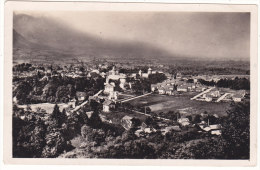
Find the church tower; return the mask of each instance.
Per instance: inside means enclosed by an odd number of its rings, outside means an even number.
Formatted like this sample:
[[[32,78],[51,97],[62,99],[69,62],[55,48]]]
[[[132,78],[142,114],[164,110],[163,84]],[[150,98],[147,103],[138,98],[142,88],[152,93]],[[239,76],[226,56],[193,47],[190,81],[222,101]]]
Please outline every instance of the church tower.
[[[141,78],[142,76],[142,70],[139,70],[139,74]]]
[[[150,67],[148,70],[148,75],[152,74],[152,69]]]

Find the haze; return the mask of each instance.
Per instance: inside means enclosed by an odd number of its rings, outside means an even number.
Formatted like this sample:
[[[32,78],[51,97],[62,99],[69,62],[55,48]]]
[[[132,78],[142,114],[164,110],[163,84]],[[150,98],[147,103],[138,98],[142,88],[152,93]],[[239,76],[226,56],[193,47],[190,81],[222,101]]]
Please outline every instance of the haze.
[[[84,32],[105,40],[140,42],[153,45],[173,54],[177,54],[181,56],[197,58],[220,59],[250,59],[250,13],[223,13],[179,12],[74,12],[70,11],[62,12],[30,12],[26,12],[17,12],[17,14],[23,13],[39,17],[39,16],[50,17],[70,27],[79,31]]]

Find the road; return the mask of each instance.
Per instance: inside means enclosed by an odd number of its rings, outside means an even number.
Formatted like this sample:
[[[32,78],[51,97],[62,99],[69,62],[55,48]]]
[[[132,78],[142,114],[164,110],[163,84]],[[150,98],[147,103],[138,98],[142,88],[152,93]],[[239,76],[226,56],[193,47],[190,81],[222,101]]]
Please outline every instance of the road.
[[[206,90],[191,98],[191,100],[193,100],[201,96],[206,93],[210,92],[211,90],[215,88],[216,87],[212,87],[212,88]]]
[[[222,100],[229,94],[231,93],[225,93],[225,94],[218,98],[216,102],[220,102]]]
[[[119,102],[123,103],[129,101],[142,97],[152,94],[154,92],[152,92],[142,95],[131,98],[119,101]]]
[[[78,106],[77,106],[71,111],[73,112],[77,111],[82,107],[88,103],[88,100],[84,102]],[[103,90],[100,90],[99,92],[94,95],[94,96],[98,96]]]
[[[130,110],[132,111],[139,114],[145,115],[149,117],[153,117],[149,114],[148,114],[134,110]],[[157,116],[156,118],[167,121],[172,121],[170,119],[164,118]]]

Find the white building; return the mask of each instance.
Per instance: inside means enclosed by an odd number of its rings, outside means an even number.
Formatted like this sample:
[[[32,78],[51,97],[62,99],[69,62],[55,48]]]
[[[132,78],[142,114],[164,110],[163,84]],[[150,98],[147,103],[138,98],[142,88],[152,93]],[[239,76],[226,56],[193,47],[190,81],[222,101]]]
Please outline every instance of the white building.
[[[108,99],[109,98],[111,100],[117,100],[118,98],[118,92],[114,91],[115,92],[110,92],[109,95]]]
[[[147,72],[148,73],[143,73],[141,69],[139,72],[140,77],[147,78],[148,78],[150,74],[154,74],[152,72],[152,70],[150,67]]]
[[[165,89],[163,87],[159,87],[158,90],[159,94],[165,94]]]
[[[187,92],[188,91],[188,87],[184,85],[180,85],[182,86],[177,86],[177,91],[180,92]]]
[[[115,108],[115,107],[114,103],[110,100],[107,100],[103,102],[103,111],[106,112],[110,112],[110,110]]]
[[[186,126],[190,125],[189,119],[187,118],[181,118],[176,121],[182,125],[182,126]]]
[[[110,84],[106,84],[105,86],[104,93],[109,94],[114,92],[114,86]]]

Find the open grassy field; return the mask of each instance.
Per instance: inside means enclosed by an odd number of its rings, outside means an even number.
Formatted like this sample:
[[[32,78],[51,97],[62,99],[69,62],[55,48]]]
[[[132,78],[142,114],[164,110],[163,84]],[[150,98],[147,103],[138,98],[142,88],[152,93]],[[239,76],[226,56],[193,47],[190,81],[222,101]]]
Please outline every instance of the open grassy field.
[[[159,112],[178,111],[183,114],[187,115],[192,114],[198,114],[202,113],[206,111],[210,114],[216,114],[220,116],[224,116],[226,115],[226,111],[229,107],[230,103],[219,103],[207,102],[192,100],[189,99],[195,95],[193,94],[184,95],[176,96],[171,96],[155,94],[154,94],[147,96],[128,102],[135,106],[149,106],[153,112],[159,113]]]
[[[38,104],[29,104],[30,108],[31,106],[32,111],[36,112],[38,108],[40,108],[46,111],[46,113],[50,114],[51,112],[52,114],[55,104],[49,103],[40,103]],[[66,103],[60,103],[62,104],[58,104],[60,111],[64,110],[63,109],[68,107],[68,104]],[[26,109],[27,107],[27,105],[18,105],[19,108],[22,108]]]

